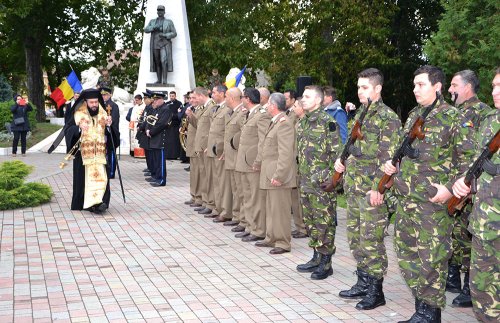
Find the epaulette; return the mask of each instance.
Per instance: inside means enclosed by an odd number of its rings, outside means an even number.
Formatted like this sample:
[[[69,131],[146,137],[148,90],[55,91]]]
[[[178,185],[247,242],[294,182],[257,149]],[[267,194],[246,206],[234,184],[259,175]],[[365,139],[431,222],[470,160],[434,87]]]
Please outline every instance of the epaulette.
[[[267,112],[265,108],[261,108],[260,110],[259,108],[260,113],[266,113]]]
[[[286,117],[284,116],[282,116],[279,120],[280,123],[286,121]]]
[[[247,108],[243,107],[241,109],[242,112],[246,112],[249,110]]]

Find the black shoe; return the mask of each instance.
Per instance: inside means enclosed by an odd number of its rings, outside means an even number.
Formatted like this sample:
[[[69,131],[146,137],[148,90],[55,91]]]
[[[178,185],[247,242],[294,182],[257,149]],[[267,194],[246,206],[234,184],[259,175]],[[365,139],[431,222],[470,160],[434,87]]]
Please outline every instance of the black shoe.
[[[446,291],[454,293],[460,293],[462,289],[461,288],[460,265],[449,265],[448,270],[448,274],[446,284]]]
[[[147,182],[151,182],[150,183],[159,181],[160,180],[153,177],[150,177],[145,179]]]
[[[472,307],[471,294],[470,295],[469,276],[469,271],[466,271],[464,277],[464,282],[462,290],[458,296],[452,301],[452,307],[468,308]]]
[[[301,273],[308,272],[313,272],[318,266],[320,262],[321,256],[322,255],[315,250],[317,249],[314,249],[313,257],[307,263],[303,264],[299,264],[296,268],[298,272],[303,272]]]
[[[185,168],[184,169],[184,170],[189,172],[190,170],[190,166],[189,166]]]
[[[184,164],[189,164],[189,160],[182,160],[181,163]]]
[[[245,227],[241,226],[242,225],[237,225],[237,226],[232,228],[231,231],[232,232],[241,232],[245,231]]]
[[[329,276],[333,274],[333,269],[331,265],[331,259],[332,255],[321,255],[320,263],[312,273],[311,275],[311,279],[316,280],[320,280],[325,279]]]
[[[425,302],[421,301],[416,311],[409,320],[405,321],[400,321],[397,323],[441,323],[441,309],[439,308],[432,307]]]
[[[236,234],[235,237],[238,238],[243,238],[248,236],[251,234],[248,232],[243,231],[241,232]]]
[[[244,242],[252,242],[262,240],[266,239],[263,237],[259,237],[252,234],[249,235],[242,238],[243,243]]]
[[[90,211],[97,214],[101,214],[105,212],[108,207],[106,203],[100,203],[100,204],[92,206],[93,207],[89,208]]]
[[[205,209],[205,207],[203,206],[198,206],[200,207],[195,207],[193,210],[197,212],[198,212]]]
[[[212,210],[208,208],[206,208],[202,210],[197,213],[204,215],[207,215],[212,213]]]
[[[141,171],[143,172],[149,172],[151,171],[147,168],[146,168]]]
[[[339,296],[343,298],[357,298],[366,296],[369,284],[369,278],[368,274],[359,268],[358,267],[356,272],[358,279],[355,285],[351,287],[352,288],[348,290],[344,290],[339,293]]]
[[[386,304],[385,297],[382,288],[383,282],[383,278],[379,279],[373,276],[369,276],[370,285],[368,288],[366,296],[356,305],[356,309],[361,310],[370,310],[375,308]]]
[[[166,186],[166,182],[158,181],[156,182],[154,182],[150,183],[151,186],[156,187]]]
[[[145,177],[152,176],[151,172],[145,172],[143,173]]]

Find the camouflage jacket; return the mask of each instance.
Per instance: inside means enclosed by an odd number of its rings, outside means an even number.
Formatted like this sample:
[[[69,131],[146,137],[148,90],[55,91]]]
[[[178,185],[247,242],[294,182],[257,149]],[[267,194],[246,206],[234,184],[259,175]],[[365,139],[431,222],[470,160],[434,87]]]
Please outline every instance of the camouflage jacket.
[[[364,136],[363,140],[357,140],[351,149],[351,154],[347,161],[346,170],[346,175],[344,187],[345,191],[362,193],[364,194],[370,190],[376,190],[378,182],[383,175],[383,164],[392,157],[400,140],[402,132],[401,122],[397,114],[384,104],[381,99],[371,105],[362,125],[361,131]],[[366,108],[366,107],[362,106],[356,116],[357,120]]]
[[[476,95],[457,107],[457,109],[463,113],[467,122],[471,122],[473,127],[476,131],[480,128],[482,120],[484,120],[487,115],[492,111],[492,108],[487,105],[479,100]]]
[[[474,208],[469,218],[469,231],[476,236],[484,240],[494,240],[500,236],[500,175],[493,176],[484,171],[478,181],[478,191],[474,198]],[[477,133],[476,158],[478,157],[488,142],[496,133],[500,128],[500,109],[495,109],[488,114],[483,121]],[[500,163],[500,157],[498,152],[492,156],[491,161],[498,166]]]
[[[300,190],[309,193],[318,192],[320,183],[330,180],[334,170],[334,164],[342,146],[339,128],[332,117],[320,108],[310,113],[306,114],[298,123],[297,132],[297,144],[298,164],[300,179]]]
[[[442,100],[429,114],[425,120],[424,127],[425,138],[422,140],[416,139],[411,146],[419,152],[419,156],[413,160],[407,156],[402,160],[399,173],[395,178],[394,188],[398,195],[409,196],[416,201],[428,203],[428,199],[435,194],[435,190],[430,183],[445,185],[449,191],[459,175],[463,174],[474,156],[473,129],[466,121],[465,117],[456,109]],[[404,133],[408,133],[418,116],[422,114],[426,107],[419,105],[411,111],[404,128]]]

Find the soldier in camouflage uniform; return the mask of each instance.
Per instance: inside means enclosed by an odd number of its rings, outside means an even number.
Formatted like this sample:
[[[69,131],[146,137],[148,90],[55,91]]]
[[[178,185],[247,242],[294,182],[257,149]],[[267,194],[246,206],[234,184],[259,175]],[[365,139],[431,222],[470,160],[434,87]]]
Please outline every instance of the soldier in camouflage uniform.
[[[446,290],[451,292],[460,293],[452,302],[452,306],[463,307],[472,307],[469,284],[470,253],[471,251],[471,234],[467,231],[468,219],[472,206],[470,204],[460,215],[456,217],[452,237],[452,247],[453,253],[449,262],[448,275],[446,286]],[[476,94],[479,90],[479,79],[473,71],[469,70],[463,70],[455,74],[452,80],[448,92],[452,95],[456,108],[464,114],[467,121],[471,124],[473,129],[477,131],[479,128],[483,119],[492,109],[478,99]],[[464,281],[463,288],[461,288],[460,269],[464,271]]]
[[[445,75],[438,67],[426,65],[416,70],[414,74],[414,93],[418,106],[412,110],[405,125],[404,132],[408,132],[418,116],[422,115],[423,111],[435,101],[437,94],[439,99],[425,120],[424,128],[425,138],[421,140],[415,140],[412,145],[415,151],[412,157],[403,157],[398,175],[394,179],[394,188],[399,200],[395,224],[395,236],[394,243],[402,275],[414,295],[416,311],[408,322],[441,322],[441,308],[446,307],[445,288],[448,263],[451,253],[451,235],[454,220],[448,216],[444,203],[452,196],[451,187],[458,175],[465,171],[474,153],[474,146],[471,137],[473,130],[465,121],[463,115],[456,109],[445,102],[440,94],[445,82]],[[399,170],[388,160],[385,165],[385,172],[390,176]]]
[[[347,235],[351,251],[357,262],[357,270],[358,282],[349,290],[340,291],[339,296],[345,298],[364,298],[356,305],[356,309],[367,310],[372,309],[385,304],[385,298],[382,289],[383,278],[386,273],[388,264],[386,249],[384,244],[385,230],[388,224],[388,211],[387,206],[384,202],[384,196],[377,192],[377,180],[383,176],[383,163],[393,155],[401,134],[401,122],[397,114],[383,103],[381,95],[383,83],[383,75],[378,69],[370,68],[358,73],[358,96],[362,105],[358,110],[356,120],[367,109],[368,99],[372,101],[361,128],[364,138],[355,142],[350,150],[351,154],[345,166],[338,159],[335,164],[336,171],[340,173],[346,171],[344,187],[347,198]]]
[[[498,151],[488,164],[478,181],[478,191],[474,199],[473,209],[470,216],[468,229],[472,234],[472,243],[470,275],[470,283],[474,312],[478,320],[484,322],[498,322],[500,314],[500,236],[500,159]],[[498,68],[493,83],[493,97],[496,109],[492,111],[485,117],[477,134],[476,159],[485,146],[500,128],[500,68]],[[465,196],[470,192],[470,188],[464,184],[464,178],[460,178],[453,186],[454,195],[458,197]]]
[[[313,257],[309,262],[297,266],[298,272],[312,272],[311,279],[324,279],[333,273],[331,258],[336,249],[334,243],[336,228],[336,192],[328,193],[321,190],[320,185],[331,178],[333,167],[333,162],[338,154],[342,144],[339,129],[334,119],[322,110],[321,105],[323,98],[323,90],[317,86],[306,86],[302,99],[303,108],[306,114],[299,122],[297,129],[297,151],[299,163],[300,193],[304,223],[310,239],[309,246],[314,249]]]

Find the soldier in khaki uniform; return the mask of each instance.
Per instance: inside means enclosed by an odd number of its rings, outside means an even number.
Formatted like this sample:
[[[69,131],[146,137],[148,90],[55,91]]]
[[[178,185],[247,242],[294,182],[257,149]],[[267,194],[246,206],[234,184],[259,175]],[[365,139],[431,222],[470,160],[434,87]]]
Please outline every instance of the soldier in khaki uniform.
[[[226,128],[224,134],[224,150],[222,158],[226,162],[224,166],[226,175],[230,180],[230,186],[231,196],[224,195],[223,200],[223,204],[228,210],[232,209],[233,220],[223,224],[238,225],[230,230],[233,232],[239,232],[238,234],[245,231],[246,223],[241,216],[240,209],[243,199],[243,194],[241,182],[241,173],[235,171],[237,151],[242,124],[245,119],[247,110],[243,106],[241,100],[242,93],[237,87],[229,89],[226,93],[226,104],[230,111],[226,116],[225,121]]]
[[[295,228],[292,232],[292,237],[297,238],[306,238],[307,236],[305,225],[303,219],[302,207],[300,203],[300,196],[298,186],[299,177],[297,175],[297,187],[292,188],[292,210],[293,220]],[[300,119],[295,109],[296,98],[296,94],[294,90],[286,90],[284,94],[286,101],[286,106],[287,110],[286,113],[293,123],[296,128],[297,124]],[[303,115],[303,109],[302,112]]]
[[[260,188],[266,191],[266,239],[261,243],[275,246],[270,251],[271,254],[282,254],[291,250],[291,191],[292,187],[296,186],[296,168],[291,166],[296,165],[295,154],[295,129],[293,123],[286,115],[286,108],[284,95],[280,93],[274,93],[269,97],[268,108],[268,112],[272,117],[271,122],[267,130],[262,148],[262,165],[260,177]]]
[[[260,93],[254,88],[246,88],[244,91],[243,104],[248,110],[245,114],[245,120],[242,127],[236,162],[235,170],[241,173],[244,200],[240,210],[240,217],[244,219],[248,224],[245,229],[245,233],[241,232],[242,240],[246,242],[252,241],[263,240],[266,232],[265,201],[265,193],[259,189],[260,167],[261,160],[259,151],[264,140],[265,134],[270,122],[270,115],[258,104],[260,101]]]
[[[202,194],[201,167],[200,165],[201,161],[195,153],[195,140],[197,128],[195,120],[197,119],[203,110],[198,109],[196,99],[193,93],[190,93],[189,97],[189,101],[191,105],[186,111],[186,116],[188,119],[188,125],[186,145],[186,156],[190,158],[190,190],[191,200],[185,203],[191,202],[190,207],[204,207],[203,203]]]
[[[224,147],[225,118],[228,114],[232,110],[225,105],[225,94],[228,88],[224,85],[218,85],[212,89],[212,98],[216,104],[213,110],[211,123],[209,132],[207,148],[207,158],[213,171],[213,186],[216,209],[219,214],[213,221],[216,223],[231,221],[232,217],[232,206],[223,203],[224,200],[227,201],[229,195],[230,199],[232,195],[231,188],[231,182],[230,177],[226,177],[226,173],[224,170],[224,160],[221,158],[223,153]]]
[[[218,215],[214,210],[215,208],[212,171],[211,165],[206,156],[212,111],[215,106],[215,102],[209,98],[207,89],[200,87],[196,87],[193,91],[194,97],[198,105],[199,114],[193,114],[187,111],[186,112],[189,118],[189,121],[196,125],[197,129],[194,144],[194,149],[196,154],[200,160],[200,168],[202,197],[204,204],[204,208],[195,208],[195,210],[207,217],[214,217]]]

